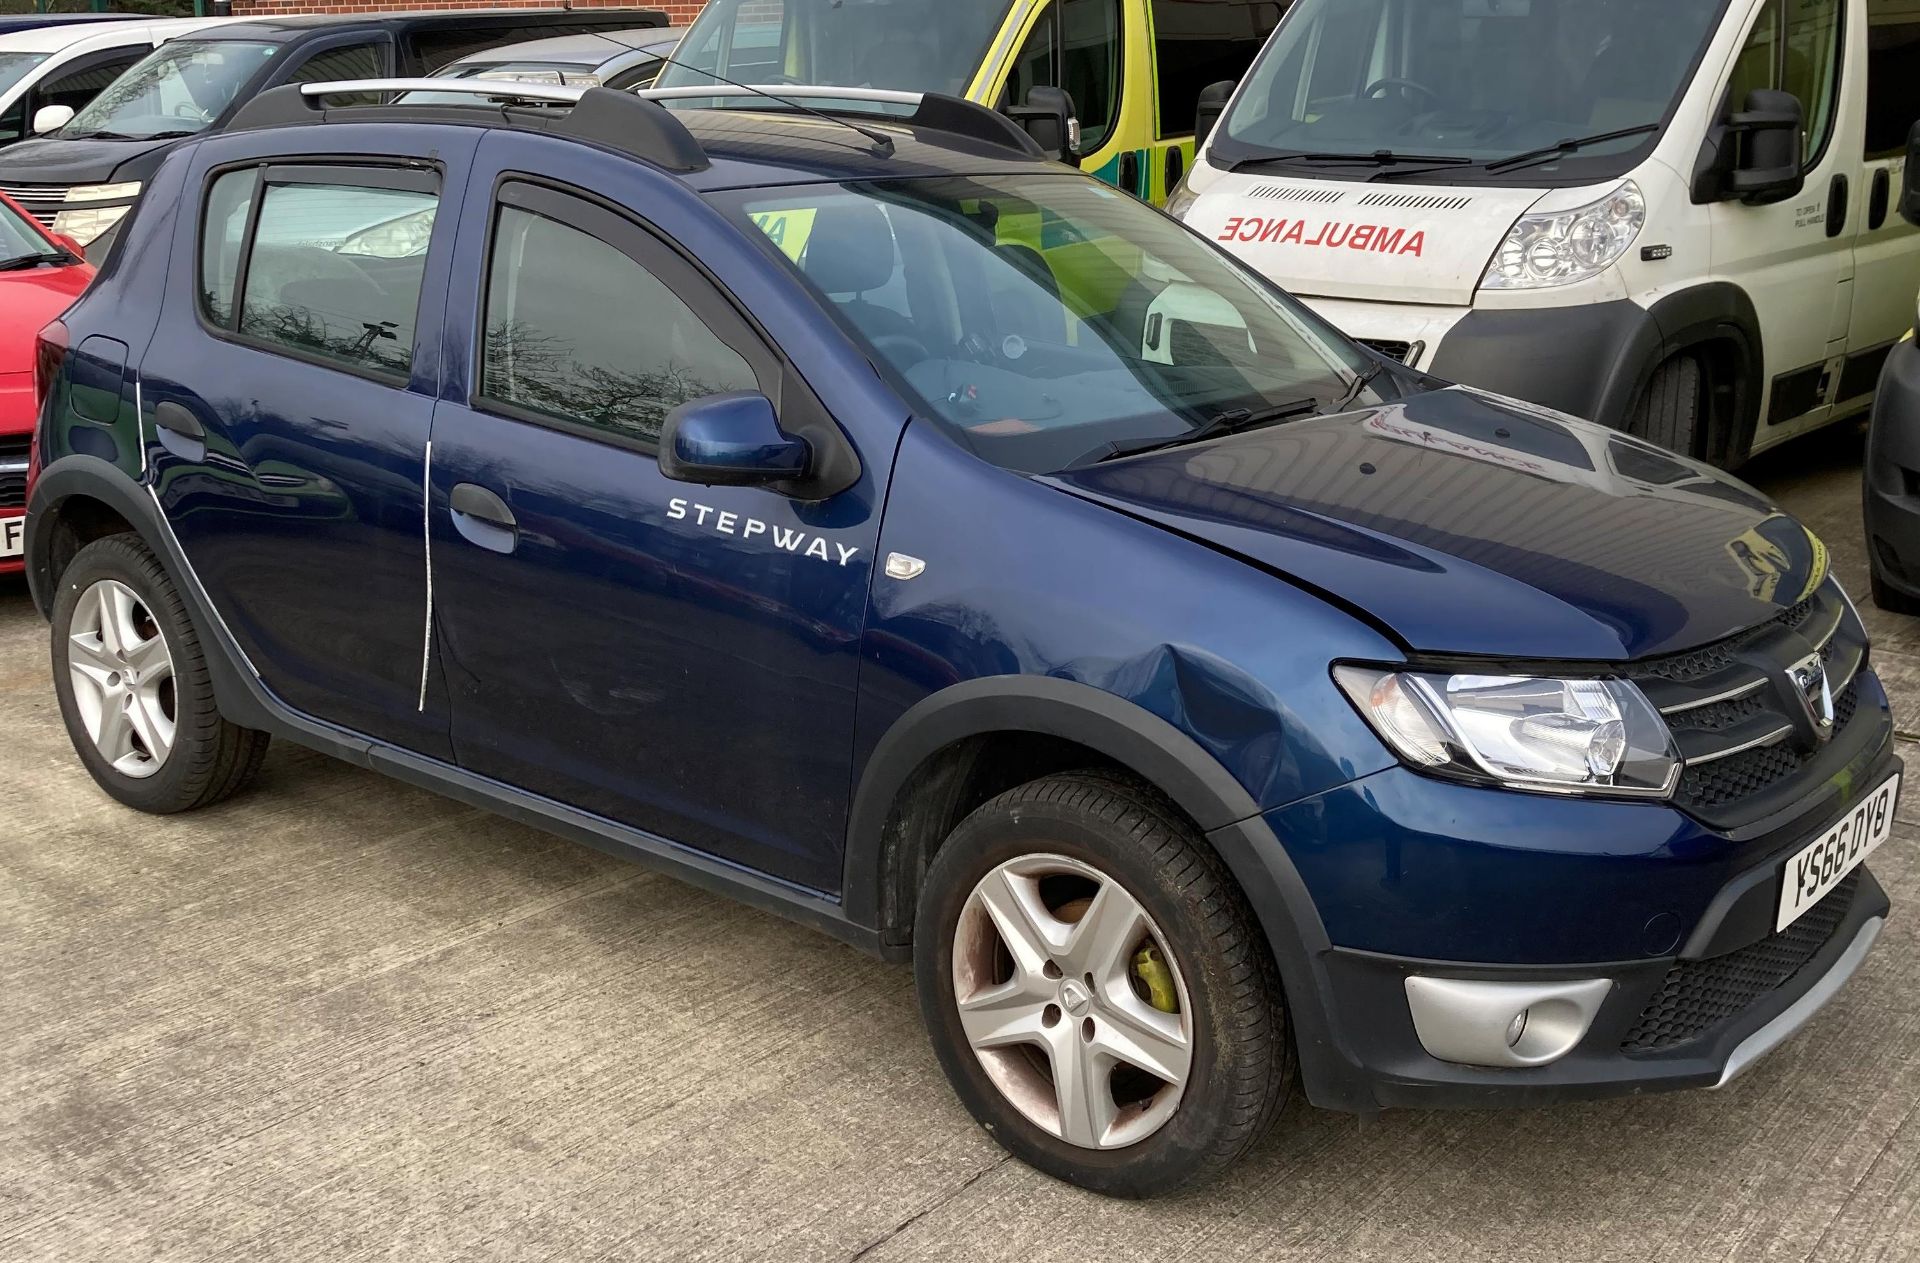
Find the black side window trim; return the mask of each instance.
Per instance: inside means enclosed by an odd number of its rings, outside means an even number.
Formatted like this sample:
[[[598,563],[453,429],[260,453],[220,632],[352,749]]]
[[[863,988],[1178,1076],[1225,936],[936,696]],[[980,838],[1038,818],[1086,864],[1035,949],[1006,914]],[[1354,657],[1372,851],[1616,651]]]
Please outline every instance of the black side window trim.
[[[484,392],[487,310],[502,210],[511,207],[577,230],[615,250],[652,275],[685,305],[713,336],[745,361],[761,390],[781,410],[784,383],[789,377],[784,359],[727,295],[722,285],[650,227],[582,190],[519,173],[502,174],[492,198],[470,364],[469,403],[474,410],[647,455],[657,455],[657,442],[624,436],[585,422],[534,409]]]
[[[412,160],[389,165],[357,159],[335,164],[320,162],[289,163],[257,160],[227,164],[211,169],[202,181],[194,250],[193,305],[197,320],[207,334],[247,348],[352,375],[386,386],[405,388],[411,380],[411,369],[405,374],[348,364],[280,343],[246,335],[238,330],[265,191],[271,185],[330,184],[431,193],[438,199],[442,193],[443,171]],[[250,169],[256,173],[235,268],[234,288],[227,323],[214,322],[206,307],[202,283],[206,267],[207,219],[213,185],[226,175]],[[415,351],[420,338],[416,306]],[[435,240],[440,232],[436,215]]]

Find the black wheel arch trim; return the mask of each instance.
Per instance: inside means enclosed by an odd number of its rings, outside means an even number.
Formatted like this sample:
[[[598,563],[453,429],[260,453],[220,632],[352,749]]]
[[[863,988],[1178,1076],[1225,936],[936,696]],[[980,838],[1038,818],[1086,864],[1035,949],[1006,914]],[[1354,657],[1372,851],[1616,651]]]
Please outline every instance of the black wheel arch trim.
[[[1305,1088],[1315,1104],[1367,1112],[1378,1109],[1353,1057],[1341,1046],[1326,1009],[1328,938],[1306,885],[1250,793],[1192,737],[1131,701],[1083,683],[1051,677],[997,676],[962,682],[924,698],[893,722],[860,775],[849,819],[843,899],[850,921],[876,927],[890,954],[905,950],[913,909],[886,909],[888,828],[898,796],[938,754],[974,737],[1011,732],[1041,734],[1076,742],[1130,769],[1164,793],[1196,823],[1238,882],[1261,925],[1281,974]]]

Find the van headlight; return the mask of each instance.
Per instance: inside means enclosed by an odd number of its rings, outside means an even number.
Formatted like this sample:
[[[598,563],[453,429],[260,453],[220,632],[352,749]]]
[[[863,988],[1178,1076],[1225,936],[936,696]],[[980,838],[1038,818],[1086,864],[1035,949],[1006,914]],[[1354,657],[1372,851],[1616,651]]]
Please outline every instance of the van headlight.
[[[1663,797],[1670,793],[1682,767],[1670,731],[1637,686],[1627,681],[1399,671],[1343,665],[1334,667],[1335,680],[1374,730],[1411,767],[1465,780],[1539,791]]]
[[[123,182],[110,184],[74,186],[67,191],[63,200],[69,206],[57,212],[51,227],[52,231],[71,237],[82,246],[89,245],[126,216],[141,190],[141,182]],[[104,202],[118,202],[114,205],[98,205]],[[91,205],[73,206],[78,203]]]
[[[1643,192],[1629,179],[1605,197],[1586,206],[1558,213],[1531,213],[1520,218],[1495,253],[1481,281],[1483,289],[1537,289],[1567,285],[1595,277],[1620,259],[1634,243],[1645,224],[1646,208]]]
[[[1193,191],[1189,183],[1190,173],[1181,179],[1168,197],[1165,207],[1166,213],[1177,219],[1184,220],[1185,212],[1198,200],[1198,194]]]

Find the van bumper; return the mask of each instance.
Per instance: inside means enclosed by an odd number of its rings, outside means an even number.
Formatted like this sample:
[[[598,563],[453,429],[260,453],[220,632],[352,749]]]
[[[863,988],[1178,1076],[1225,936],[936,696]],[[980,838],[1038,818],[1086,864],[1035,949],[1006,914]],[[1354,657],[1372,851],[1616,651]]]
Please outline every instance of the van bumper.
[[[1626,299],[1570,306],[1517,309],[1442,307],[1373,303],[1302,296],[1302,301],[1349,336],[1397,359],[1396,349],[1410,345],[1419,348],[1410,366],[1440,378],[1540,405],[1619,429],[1625,426],[1631,406],[1664,353],[1666,341],[1651,312]]]
[[[1310,968],[1288,974],[1288,1001],[1306,1094],[1315,1105],[1362,1114],[1393,1108],[1520,1106],[1723,1085],[1749,1068],[1832,1001],[1862,962],[1889,913],[1888,897],[1864,864],[1784,932],[1773,931],[1784,864],[1898,770],[1883,694],[1874,680],[1863,703],[1879,713],[1840,778],[1844,789],[1821,793],[1738,836],[1721,835],[1669,805],[1540,796],[1448,783],[1395,767],[1257,819],[1284,850],[1320,920]],[[1569,1004],[1583,1007],[1577,1027],[1547,1049],[1522,1041],[1519,1052],[1543,1054],[1534,1064],[1500,1064],[1508,1018],[1528,1007],[1529,1022],[1563,1020]],[[1456,1054],[1478,1038],[1488,1057]],[[1270,934],[1285,932],[1255,900]],[[1512,1010],[1486,1014],[1513,995]]]
[[[1880,585],[1920,602],[1920,345],[1910,339],[1897,345],[1889,355],[1880,377],[1871,418],[1863,482],[1864,517],[1871,564]]]

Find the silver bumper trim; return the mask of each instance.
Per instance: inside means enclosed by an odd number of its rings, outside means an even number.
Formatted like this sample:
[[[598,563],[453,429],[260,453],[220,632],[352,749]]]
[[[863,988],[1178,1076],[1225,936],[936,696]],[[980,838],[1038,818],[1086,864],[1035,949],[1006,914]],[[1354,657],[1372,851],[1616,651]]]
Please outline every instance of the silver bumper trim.
[[[1734,1050],[1713,1089],[1724,1087],[1749,1069],[1764,1056],[1796,1033],[1844,987],[1861,965],[1884,926],[1884,917],[1872,917],[1862,925],[1852,942],[1824,976],[1786,1010],[1739,1044]]]

